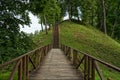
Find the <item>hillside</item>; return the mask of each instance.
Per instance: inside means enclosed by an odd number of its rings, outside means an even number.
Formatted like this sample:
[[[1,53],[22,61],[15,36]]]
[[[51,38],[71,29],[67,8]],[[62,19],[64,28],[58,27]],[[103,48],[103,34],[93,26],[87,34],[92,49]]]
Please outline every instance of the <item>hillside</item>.
[[[105,35],[101,32],[94,28],[89,26],[89,27],[84,26],[82,25],[76,24],[72,22],[63,22],[60,26],[60,38],[61,43],[74,48],[87,53],[92,55],[107,62],[112,63],[112,64],[117,66],[120,67],[120,62],[119,64],[120,58],[120,44],[115,41],[109,37]]]

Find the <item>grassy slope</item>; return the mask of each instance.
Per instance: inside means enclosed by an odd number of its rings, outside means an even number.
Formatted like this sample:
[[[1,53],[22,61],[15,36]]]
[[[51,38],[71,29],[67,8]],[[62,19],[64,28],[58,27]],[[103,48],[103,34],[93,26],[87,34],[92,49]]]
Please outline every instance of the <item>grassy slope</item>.
[[[76,24],[72,22],[63,22],[60,26],[60,38],[61,43],[65,44],[66,45],[70,46],[81,51],[85,52],[94,56],[98,58],[114,65],[120,67],[120,44],[115,41],[109,37],[105,35],[101,32],[94,28],[90,27],[86,27],[82,25]],[[111,75],[112,80],[120,80],[119,75],[119,74],[112,71],[110,72],[103,68],[103,72],[105,75],[107,77]],[[97,80],[99,80],[98,78]],[[115,74],[112,74],[113,73]]]
[[[109,37],[105,35],[101,32],[94,28],[90,27],[86,27],[82,25],[77,24],[68,22],[64,22],[66,23],[62,23],[60,29],[60,38],[61,43],[65,44],[79,50],[90,54],[103,60],[113,64],[119,67],[120,67],[120,44],[115,41]]]
[[[51,44],[52,42],[52,30],[49,30],[47,36],[45,32],[40,32],[40,34],[37,34],[37,35],[33,37],[33,41],[37,44],[37,48],[38,46],[41,47],[39,46],[44,46],[48,44]]]

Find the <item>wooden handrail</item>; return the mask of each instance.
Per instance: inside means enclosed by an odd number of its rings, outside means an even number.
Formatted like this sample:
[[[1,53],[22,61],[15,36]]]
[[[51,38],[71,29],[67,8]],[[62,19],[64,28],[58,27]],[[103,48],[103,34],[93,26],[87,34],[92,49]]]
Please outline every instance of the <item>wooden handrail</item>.
[[[12,61],[5,62],[5,63],[0,65],[0,71],[9,65],[12,65],[12,63],[16,63],[15,64],[13,67],[13,69],[8,79],[8,80],[12,80],[14,76],[17,69],[18,69],[18,80],[28,80],[29,72],[29,70],[31,71],[31,69],[29,69],[29,64],[30,63],[32,63],[33,69],[32,70],[33,70],[38,68],[39,66],[39,64],[43,58],[48,52],[52,47],[50,43],[49,45],[44,46],[33,50],[16,58],[11,60]],[[32,54],[36,56],[35,57],[32,61],[32,58],[30,58],[31,53]],[[40,54],[44,54],[45,55],[40,55]],[[23,72],[24,70],[24,74]],[[40,60],[37,60],[38,59]]]
[[[73,56],[73,64],[75,64],[76,68],[79,68],[80,64],[83,63],[83,59],[84,61],[84,80],[95,80],[95,69],[98,73],[98,75],[99,75],[101,80],[105,80],[104,79],[102,72],[101,72],[99,67],[97,63],[99,62],[100,63],[105,66],[114,70],[118,72],[120,72],[120,68],[115,66],[111,64],[96,58],[97,57],[94,57],[86,53],[73,48],[65,45],[61,44],[61,48],[64,52],[65,54],[70,54],[68,55],[73,54],[72,58]],[[82,54],[83,56],[81,60],[80,59],[79,63],[76,62],[78,61],[77,56],[79,55]],[[68,52],[68,51],[69,48],[73,50],[72,54],[70,51],[70,53],[65,53]],[[93,74],[90,74],[90,70],[91,72]],[[77,67],[76,65],[77,63]]]

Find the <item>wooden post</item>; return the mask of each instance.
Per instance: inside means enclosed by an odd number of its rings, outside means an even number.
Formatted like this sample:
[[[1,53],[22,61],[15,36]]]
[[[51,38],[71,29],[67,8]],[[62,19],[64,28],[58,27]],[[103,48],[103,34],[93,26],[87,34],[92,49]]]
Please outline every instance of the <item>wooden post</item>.
[[[26,55],[26,80],[29,80],[29,67],[28,69],[29,65],[29,55]]]
[[[68,59],[71,60],[71,48],[69,47],[68,55]]]
[[[44,56],[46,56],[46,47],[47,46],[43,47],[44,52]]]
[[[27,56],[23,57],[23,80],[26,80],[26,73],[27,75],[26,70],[26,57]]]
[[[84,68],[84,80],[88,80],[88,56],[85,55]]]
[[[67,52],[68,48],[66,45],[65,55],[67,56]]]
[[[22,80],[22,58],[18,67],[18,80]]]
[[[77,60],[76,62],[77,58],[77,51],[75,50],[73,50],[73,63],[76,67],[77,63],[76,65]]]
[[[90,61],[91,63],[91,59],[92,58],[88,57],[88,80],[90,80],[91,76],[90,75],[91,66]]]
[[[95,80],[95,61],[96,60],[92,59],[92,70],[91,79],[94,80]]]

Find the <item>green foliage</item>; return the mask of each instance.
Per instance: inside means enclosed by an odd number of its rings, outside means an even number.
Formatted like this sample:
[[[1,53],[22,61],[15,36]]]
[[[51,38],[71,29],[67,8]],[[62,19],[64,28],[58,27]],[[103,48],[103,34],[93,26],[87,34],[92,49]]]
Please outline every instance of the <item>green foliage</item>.
[[[31,0],[29,1],[33,4],[29,5],[33,8],[31,8],[32,10],[31,9],[32,13],[33,13],[37,15],[40,20],[40,21],[44,21],[42,23],[46,25],[55,24],[56,20],[59,20],[60,14],[61,11],[59,6],[58,5],[57,1],[55,0],[40,0],[42,1],[36,0]],[[46,22],[44,19],[44,15],[46,18]]]
[[[34,45],[32,41],[28,36],[28,35],[22,32],[20,32],[20,27],[19,27],[20,25],[24,26],[25,25],[29,25],[30,21],[28,14],[28,4],[29,4],[27,0],[22,0],[24,1],[18,0],[0,0],[0,64],[4,62],[5,61],[7,61],[20,55],[24,53],[33,47],[31,46]]]

